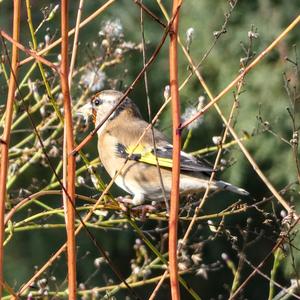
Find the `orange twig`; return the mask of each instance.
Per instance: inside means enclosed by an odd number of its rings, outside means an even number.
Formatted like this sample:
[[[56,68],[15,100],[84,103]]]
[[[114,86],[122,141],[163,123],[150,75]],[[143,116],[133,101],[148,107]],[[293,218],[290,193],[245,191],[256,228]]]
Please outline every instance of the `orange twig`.
[[[16,47],[24,52],[33,58],[34,58],[42,63],[59,72],[59,71],[58,67],[51,62],[37,54],[37,52],[26,48],[20,43],[5,32],[6,31],[0,30],[0,35],[10,42]]]
[[[171,25],[170,30],[170,46],[169,50],[170,80],[172,111],[173,135],[173,151],[172,158],[173,162],[172,173],[172,184],[170,206],[169,231],[169,268],[172,300],[176,300],[180,299],[180,293],[178,277],[177,250],[177,232],[178,222],[179,200],[180,166],[181,137],[181,133],[178,129],[180,125],[180,103],[178,85],[178,64],[177,41],[179,18],[178,11],[181,4],[181,0],[174,0],[172,12],[173,16],[175,16],[174,21]]]
[[[16,87],[16,79],[18,68],[18,48],[13,44],[12,48],[11,71],[8,90],[7,100],[6,104],[5,121],[3,134],[1,138],[1,152],[0,175],[0,282],[4,283],[3,270],[4,250],[3,246],[4,236],[4,216],[5,212],[6,190],[6,186],[8,170],[8,155],[12,122],[13,112],[13,106],[15,97]],[[17,41],[19,40],[20,30],[20,12],[21,0],[14,0],[13,27],[13,38]],[[3,286],[0,284],[0,299],[2,296]]]
[[[74,223],[75,215],[74,211],[75,201],[75,157],[69,154],[74,147],[73,127],[72,122],[71,101],[68,80],[68,0],[62,0],[61,5],[61,34],[62,38],[61,49],[61,83],[64,102],[64,112],[65,118],[64,131],[63,164],[63,182],[65,189],[63,189],[63,197],[66,216],[67,244],[68,270],[68,285],[69,299],[76,300],[76,254],[75,229]]]

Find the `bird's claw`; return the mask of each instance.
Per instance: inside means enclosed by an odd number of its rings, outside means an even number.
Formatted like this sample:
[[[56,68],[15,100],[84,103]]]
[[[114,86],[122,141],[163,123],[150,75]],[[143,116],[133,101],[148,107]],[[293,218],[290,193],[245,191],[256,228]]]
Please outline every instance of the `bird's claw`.
[[[152,213],[156,211],[157,211],[157,206],[148,204],[136,205],[132,198],[126,197],[118,197],[117,200],[119,203],[121,210],[126,212],[131,211],[133,214],[138,215],[140,216],[141,220],[145,220],[147,213]]]
[[[153,213],[158,209],[155,206],[147,204],[143,204],[145,205],[141,205],[134,207],[131,209],[133,213],[138,213],[142,221],[145,221],[146,217],[148,213]]]

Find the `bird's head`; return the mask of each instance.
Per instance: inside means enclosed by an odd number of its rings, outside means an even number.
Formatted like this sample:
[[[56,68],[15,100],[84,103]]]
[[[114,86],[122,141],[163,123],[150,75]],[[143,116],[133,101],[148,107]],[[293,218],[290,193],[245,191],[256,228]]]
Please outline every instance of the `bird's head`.
[[[105,119],[112,120],[123,112],[129,113],[133,116],[140,117],[140,113],[136,105],[132,101],[131,99],[127,97],[120,103],[120,101],[124,95],[123,93],[115,90],[103,90],[91,98],[91,101],[80,108],[77,113],[84,116],[86,119],[90,116],[93,115],[93,120],[96,126]],[[108,117],[109,113],[111,115]]]

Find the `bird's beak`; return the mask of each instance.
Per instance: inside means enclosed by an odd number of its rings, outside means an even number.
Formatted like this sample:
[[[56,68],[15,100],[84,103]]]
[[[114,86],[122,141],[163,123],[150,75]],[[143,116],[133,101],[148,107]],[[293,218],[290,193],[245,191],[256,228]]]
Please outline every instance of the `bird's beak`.
[[[93,114],[93,107],[91,103],[88,103],[78,109],[76,113],[76,114],[80,115],[84,117],[84,119],[88,119],[89,117],[89,116]]]

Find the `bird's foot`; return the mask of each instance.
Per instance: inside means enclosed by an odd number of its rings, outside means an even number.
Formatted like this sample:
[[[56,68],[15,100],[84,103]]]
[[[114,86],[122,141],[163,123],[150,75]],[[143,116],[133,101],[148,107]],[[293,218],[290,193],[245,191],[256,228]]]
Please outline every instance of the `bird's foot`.
[[[153,213],[158,209],[155,206],[147,204],[143,204],[145,205],[140,205],[132,208],[131,211],[135,214],[139,215],[141,221],[145,221],[146,219],[147,214],[152,213]]]
[[[144,197],[145,196],[141,194],[137,194],[132,198],[129,196],[121,197],[121,196],[117,198],[117,202],[118,201],[125,204],[129,204],[133,206],[137,206],[141,205],[145,202]]]
[[[119,203],[121,210],[132,213],[136,216],[140,217],[143,222],[145,220],[148,213],[152,213],[156,211],[157,211],[157,205],[144,204],[140,204],[140,203],[144,203],[144,199],[138,198],[134,197],[133,199],[127,196],[125,197],[118,197],[117,200]]]

